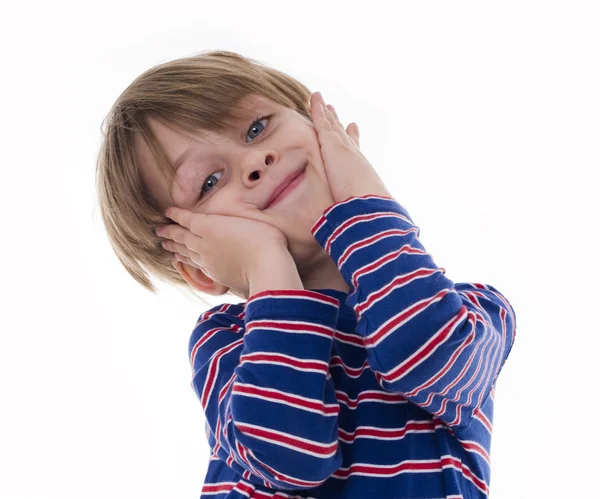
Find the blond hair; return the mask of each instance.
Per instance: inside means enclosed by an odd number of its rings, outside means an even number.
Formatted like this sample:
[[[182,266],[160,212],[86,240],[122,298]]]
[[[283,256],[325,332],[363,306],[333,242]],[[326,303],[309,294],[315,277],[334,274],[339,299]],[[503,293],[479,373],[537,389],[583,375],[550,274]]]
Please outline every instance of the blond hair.
[[[175,60],[153,67],[135,79],[117,99],[102,124],[103,137],[97,162],[96,184],[102,220],[112,247],[121,263],[130,275],[145,288],[156,294],[156,289],[150,279],[150,274],[195,294],[193,289],[173,267],[171,254],[161,246],[161,240],[153,231],[158,225],[171,223],[158,208],[156,201],[142,181],[138,159],[134,145],[136,133],[146,142],[161,171],[170,183],[175,173],[174,166],[149,126],[148,117],[192,133],[208,130],[218,133],[228,132],[234,120],[239,118],[235,111],[240,100],[250,94],[260,95],[298,112],[310,120],[310,90],[295,79],[260,62],[229,51],[210,51]]]

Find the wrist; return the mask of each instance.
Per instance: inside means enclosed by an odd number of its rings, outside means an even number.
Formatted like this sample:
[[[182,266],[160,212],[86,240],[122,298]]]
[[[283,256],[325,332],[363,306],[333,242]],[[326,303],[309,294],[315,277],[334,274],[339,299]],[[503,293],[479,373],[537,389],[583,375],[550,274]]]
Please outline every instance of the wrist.
[[[248,274],[249,292],[249,297],[267,290],[304,289],[298,270],[292,256],[287,252],[262,256],[259,263],[256,264]]]

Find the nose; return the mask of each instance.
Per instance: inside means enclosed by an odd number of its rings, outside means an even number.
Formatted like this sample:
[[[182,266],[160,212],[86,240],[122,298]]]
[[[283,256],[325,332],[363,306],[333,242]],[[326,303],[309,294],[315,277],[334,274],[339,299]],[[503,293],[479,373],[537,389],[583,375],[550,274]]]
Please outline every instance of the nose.
[[[249,173],[243,177],[247,178],[250,185],[251,185],[264,176],[265,170],[273,165],[276,161],[277,153],[270,151],[267,153],[262,152],[257,160],[256,157],[252,158],[248,162],[247,168],[249,171]]]

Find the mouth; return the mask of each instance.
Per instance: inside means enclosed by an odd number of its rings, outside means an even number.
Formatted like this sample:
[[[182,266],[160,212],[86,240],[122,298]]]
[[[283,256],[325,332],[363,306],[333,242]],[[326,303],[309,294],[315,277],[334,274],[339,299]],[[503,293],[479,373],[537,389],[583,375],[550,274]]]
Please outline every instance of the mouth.
[[[286,197],[291,192],[301,183],[305,176],[306,168],[308,163],[305,163],[301,169],[294,173],[284,180],[281,184],[274,192],[266,203],[262,210],[264,210],[277,203]]]

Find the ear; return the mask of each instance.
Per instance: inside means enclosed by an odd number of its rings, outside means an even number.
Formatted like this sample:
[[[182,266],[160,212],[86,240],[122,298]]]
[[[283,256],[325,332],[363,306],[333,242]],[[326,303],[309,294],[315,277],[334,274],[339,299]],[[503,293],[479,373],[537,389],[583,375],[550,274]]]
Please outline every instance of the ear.
[[[211,278],[200,269],[191,265],[178,261],[177,261],[172,264],[189,285],[201,292],[216,296],[222,295],[228,292],[231,288],[218,283]]]

